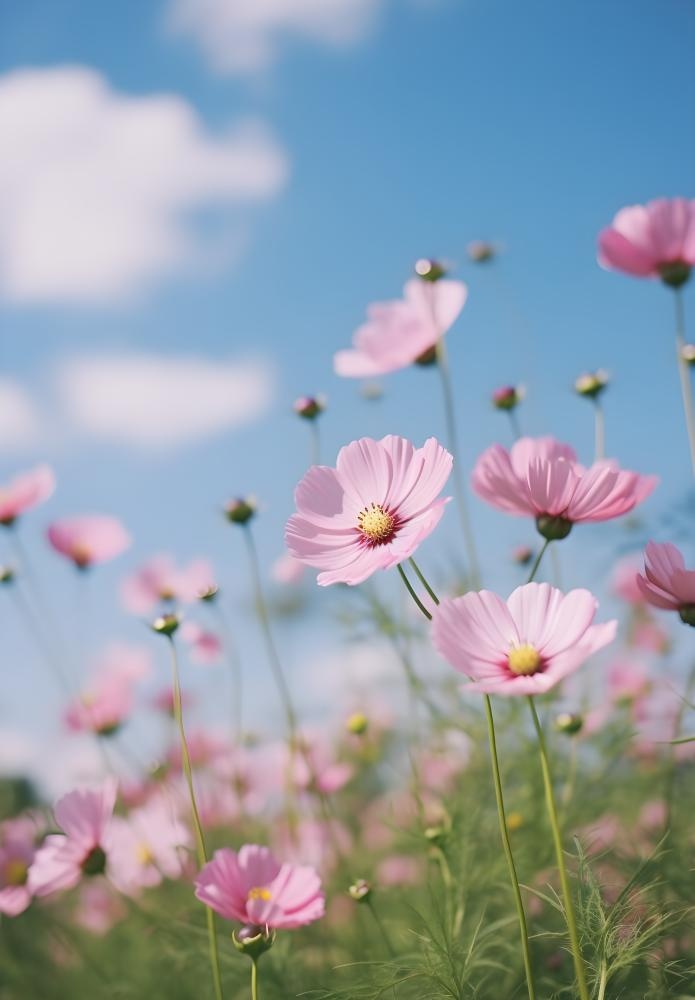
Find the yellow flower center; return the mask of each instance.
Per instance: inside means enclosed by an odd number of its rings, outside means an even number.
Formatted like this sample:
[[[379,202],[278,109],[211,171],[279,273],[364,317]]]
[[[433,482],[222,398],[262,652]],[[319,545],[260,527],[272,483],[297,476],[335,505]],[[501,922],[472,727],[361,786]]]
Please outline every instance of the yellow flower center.
[[[28,866],[23,860],[15,859],[8,862],[5,871],[5,880],[8,885],[13,886],[21,886],[26,883],[28,874]]]
[[[541,663],[541,657],[537,650],[531,644],[523,644],[511,649],[508,655],[508,665],[510,670],[517,675],[532,675],[539,670]]]
[[[260,899],[267,901],[271,899],[271,893],[267,888],[261,887],[254,887],[249,890],[247,897],[248,901]]]
[[[372,503],[369,507],[365,507],[358,515],[358,525],[363,534],[372,542],[376,544],[383,543],[389,539],[393,532],[395,524],[395,518],[380,505]]]
[[[150,847],[146,842],[141,842],[136,849],[136,857],[138,862],[142,865],[151,865],[155,861],[154,856]]]

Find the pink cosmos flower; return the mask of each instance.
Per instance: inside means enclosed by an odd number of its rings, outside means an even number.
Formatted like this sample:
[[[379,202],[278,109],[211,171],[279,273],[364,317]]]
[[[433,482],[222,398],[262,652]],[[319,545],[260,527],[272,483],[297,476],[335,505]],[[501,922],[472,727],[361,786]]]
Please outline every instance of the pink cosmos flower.
[[[682,284],[688,277],[695,260],[695,202],[681,197],[672,199],[657,199],[646,204],[626,207],[617,213],[611,225],[599,233],[599,263],[605,268],[618,270],[634,276],[661,278],[669,284]]]
[[[342,448],[338,455],[336,469],[313,465],[294,491],[297,511],[288,521],[285,538],[288,549],[300,561],[321,570],[316,581],[323,586],[341,582],[354,585],[362,582],[379,569],[388,569],[408,558],[440,521],[446,501],[438,497],[451,472],[452,457],[433,437],[417,450],[408,440],[390,435],[378,441],[365,437]]]
[[[114,870],[113,882],[120,890],[128,894],[137,893],[141,888],[159,885],[164,878],[177,879],[182,875],[184,859],[180,850],[191,845],[191,836],[187,828],[177,817],[170,803],[158,796],[140,808],[132,811],[128,818],[116,817],[112,821],[111,843],[111,858]]]
[[[77,924],[94,935],[101,936],[106,935],[113,925],[127,916],[127,910],[122,900],[108,884],[103,881],[84,883],[80,890],[79,901],[74,914],[74,918]]]
[[[40,465],[34,469],[16,476],[7,484],[0,487],[0,524],[8,527],[12,525],[20,515],[43,502],[53,494],[55,487],[55,478],[52,469],[46,465]]]
[[[620,658],[614,661],[606,671],[608,694],[612,703],[630,703],[642,696],[649,690],[650,684],[649,672],[644,664],[640,660]]]
[[[338,819],[320,820],[305,818],[291,825],[285,820],[273,825],[273,844],[288,862],[308,864],[325,876],[351,851],[353,844],[350,832]]]
[[[28,884],[28,873],[35,856],[36,828],[32,820],[24,816],[4,822],[0,828],[0,913],[9,916],[16,916],[28,908],[32,898],[32,893]]]
[[[614,567],[611,583],[613,592],[623,600],[632,605],[644,605],[644,598],[637,581],[637,577],[640,566],[639,558],[631,555],[619,560]]]
[[[268,848],[256,845],[244,845],[238,853],[226,848],[216,851],[211,861],[203,867],[196,880],[195,896],[225,918],[256,927],[275,929],[292,929],[311,923],[324,915],[325,901],[319,876],[313,868],[279,863]]]
[[[289,553],[285,553],[273,563],[271,570],[271,577],[277,583],[285,585],[290,585],[299,583],[305,571],[306,567]]]
[[[514,515],[535,517],[538,529],[545,538],[555,539],[567,537],[573,523],[604,521],[627,513],[651,493],[657,482],[656,478],[622,470],[612,461],[597,462],[587,469],[578,463],[574,450],[550,437],[520,438],[509,451],[498,444],[491,445],[477,460],[472,476],[472,488],[483,499],[498,509]]]
[[[379,864],[376,871],[376,880],[380,887],[399,887],[416,885],[424,880],[425,872],[421,859],[406,855],[395,854],[383,859]]]
[[[172,602],[185,604],[194,602],[213,585],[214,575],[212,568],[208,561],[203,559],[194,560],[185,567],[177,567],[170,555],[162,554],[153,557],[134,574],[124,580],[121,589],[122,596],[125,607],[134,614],[148,614],[157,608],[161,602]]]
[[[350,781],[354,773],[354,767],[347,762],[338,760],[333,749],[327,739],[321,734],[308,735],[305,733],[301,735],[304,751],[290,754],[286,744],[283,744],[283,756],[291,761],[293,770],[292,778],[296,787],[302,791],[314,787],[323,794],[330,795],[340,790]],[[284,766],[283,773],[288,769]]]
[[[469,689],[490,694],[527,695],[544,693],[577,669],[594,652],[611,642],[615,636],[617,624],[616,620],[600,625],[592,625],[599,604],[589,591],[577,589],[565,594],[547,584],[530,583],[516,589],[506,602],[490,591],[470,592],[461,597],[443,601],[435,611],[432,624],[432,636],[435,647],[450,664],[471,678]]]
[[[94,564],[105,562],[119,555],[131,545],[131,539],[120,521],[113,517],[100,515],[86,515],[62,519],[50,525],[48,529],[48,539],[54,549],[74,562],[79,569],[85,569]]]
[[[460,281],[448,280],[428,281],[416,277],[405,284],[403,299],[372,304],[367,311],[368,321],[358,328],[353,337],[353,349],[338,352],[334,358],[334,369],[339,376],[367,378],[392,372],[413,364],[434,349],[438,341],[454,323],[464,306],[467,296],[467,286]]]
[[[125,722],[133,709],[134,699],[134,689],[137,682],[149,672],[150,662],[148,654],[137,646],[113,645],[106,650],[100,662],[99,669],[88,686],[68,707],[64,718],[68,728],[75,732],[84,731],[110,736]]]
[[[191,620],[183,622],[179,630],[179,635],[189,645],[192,662],[199,664],[211,664],[219,662],[222,654],[223,646],[220,637],[215,633],[202,627]]]
[[[677,547],[670,543],[657,543],[650,540],[645,551],[645,573],[638,575],[638,585],[644,597],[649,604],[662,609],[678,611],[683,622],[695,627],[695,569],[686,569],[684,559]]]
[[[111,846],[111,826],[118,785],[114,779],[107,779],[98,790],[75,790],[62,797],[56,804],[54,811],[56,822],[64,833],[48,835],[37,852],[29,873],[28,883],[30,891],[40,897],[57,891],[74,888],[84,875],[102,874],[107,868]]]

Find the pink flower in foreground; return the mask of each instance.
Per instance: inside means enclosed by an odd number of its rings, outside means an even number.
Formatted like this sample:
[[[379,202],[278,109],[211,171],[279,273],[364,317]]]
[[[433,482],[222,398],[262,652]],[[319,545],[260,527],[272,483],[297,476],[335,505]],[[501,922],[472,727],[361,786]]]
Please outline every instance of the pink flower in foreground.
[[[32,893],[28,884],[28,874],[35,855],[36,827],[30,819],[22,817],[4,822],[0,828],[0,914],[15,916],[26,910],[31,901]]]
[[[119,816],[113,819],[111,839],[112,843],[111,856],[115,873],[114,884],[125,893],[132,894],[144,887],[152,887],[160,884],[164,878],[177,879],[182,875],[184,858],[180,849],[190,846],[192,839],[187,828],[176,816],[170,804],[160,796],[131,812],[127,819]]]
[[[124,580],[121,589],[124,604],[127,609],[136,614],[149,614],[162,602],[193,603],[213,585],[214,576],[212,568],[207,560],[202,559],[194,560],[184,567],[177,567],[170,555],[162,554],[154,557],[140,567],[138,571]]]
[[[97,790],[74,790],[57,801],[54,812],[57,825],[63,830],[62,834],[48,835],[37,853],[29,872],[29,888],[36,896],[44,896],[57,891],[72,888],[78,884],[82,877],[101,874],[106,870],[111,843],[111,826],[118,785],[115,780],[109,779]]]
[[[520,439],[508,450],[497,444],[490,446],[477,460],[472,476],[472,488],[483,499],[498,509],[514,515],[535,517],[538,530],[546,539],[560,539],[568,536],[573,523],[604,521],[627,513],[651,493],[657,482],[656,478],[622,470],[612,461],[597,462],[587,469],[577,462],[574,450],[550,437]]]
[[[203,867],[195,882],[195,896],[225,918],[256,927],[275,929],[292,929],[311,923],[324,915],[325,903],[320,879],[314,868],[282,864],[276,860],[268,848],[256,845],[244,845],[238,853],[226,848],[216,851],[211,861]]]
[[[85,569],[94,564],[106,562],[119,555],[130,546],[131,540],[122,523],[116,518],[100,515],[86,515],[62,519],[50,525],[48,529],[48,539],[54,549],[74,562],[78,568]]]
[[[638,575],[638,585],[644,597],[649,604],[662,609],[678,611],[682,621],[695,627],[695,569],[686,569],[684,559],[677,547],[670,543],[657,543],[650,540],[645,551],[645,573]]]
[[[12,525],[20,515],[43,502],[53,494],[55,487],[55,479],[52,469],[46,465],[41,465],[17,476],[4,486],[0,486],[0,524],[8,527]]]
[[[452,326],[464,306],[467,296],[467,286],[460,281],[446,280],[431,281],[415,278],[405,284],[403,299],[372,304],[367,311],[368,321],[358,328],[353,337],[353,349],[336,352],[334,366],[337,375],[364,378],[386,374],[411,365],[433,350],[441,336]]]
[[[316,581],[322,586],[338,583],[359,584],[379,569],[388,569],[408,558],[439,523],[447,500],[438,497],[451,472],[452,456],[432,437],[418,450],[408,440],[390,435],[378,441],[365,437],[342,448],[338,455],[336,468],[312,466],[294,491],[297,511],[288,521],[285,538],[288,549],[300,561],[321,570]]]
[[[473,680],[468,689],[490,694],[527,695],[544,693],[577,669],[592,654],[612,641],[616,634],[617,621],[592,625],[599,604],[588,590],[574,590],[566,594],[547,584],[530,583],[516,589],[506,602],[490,591],[470,592],[461,597],[443,601],[435,611],[432,624],[432,636],[435,647],[448,662]]]
[[[599,235],[599,263],[606,268],[618,270],[634,276],[661,278],[667,283],[677,287],[688,279],[690,271],[695,262],[695,202],[680,197],[672,199],[657,199],[646,204],[626,207],[617,213],[611,226],[603,229]]]

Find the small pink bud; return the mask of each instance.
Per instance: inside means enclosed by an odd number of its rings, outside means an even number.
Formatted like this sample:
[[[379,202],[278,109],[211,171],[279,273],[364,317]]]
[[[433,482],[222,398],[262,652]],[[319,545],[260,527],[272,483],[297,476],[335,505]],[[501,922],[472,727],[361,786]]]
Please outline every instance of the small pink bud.
[[[494,407],[500,410],[510,411],[516,408],[523,399],[525,395],[525,388],[521,386],[503,386],[493,391],[491,399]]]
[[[491,261],[495,257],[496,253],[494,245],[486,241],[479,240],[470,242],[467,247],[467,253],[470,260],[475,263],[483,263]]]
[[[253,497],[237,498],[230,501],[225,507],[225,514],[228,520],[232,523],[244,525],[253,518],[257,511],[257,505]]]
[[[302,418],[309,420],[315,420],[325,409],[326,405],[326,401],[325,397],[321,396],[314,397],[310,396],[301,396],[294,402],[293,407],[295,413]]]
[[[578,395],[592,399],[596,399],[605,389],[610,381],[608,373],[601,369],[599,369],[594,372],[582,374],[575,380],[574,387]]]

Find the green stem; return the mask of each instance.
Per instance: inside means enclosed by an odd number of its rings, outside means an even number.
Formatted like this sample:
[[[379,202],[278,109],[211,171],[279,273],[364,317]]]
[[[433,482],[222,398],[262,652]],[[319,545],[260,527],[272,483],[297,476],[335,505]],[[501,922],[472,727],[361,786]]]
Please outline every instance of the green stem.
[[[529,694],[528,699],[539,746],[547,809],[551,827],[561,884],[566,921],[571,945],[580,1000],[590,1000],[587,986],[583,959],[581,953],[574,908],[565,861],[549,761],[545,739],[533,697]]]
[[[392,959],[396,956],[388,934],[382,921],[371,899],[367,896],[366,900],[367,906],[382,937],[387,951]]]
[[[601,966],[601,970],[597,1000],[604,1000],[608,979],[606,962],[602,960]]]
[[[478,589],[480,578],[480,569],[475,541],[467,506],[465,489],[461,475],[461,466],[453,394],[447,354],[444,338],[440,337],[436,345],[437,367],[440,373],[449,446],[453,456],[453,483],[466,550],[470,577],[470,583],[473,589]]]
[[[513,436],[515,440],[519,440],[522,436],[521,428],[518,416],[514,409],[509,409],[508,413],[512,429]]]
[[[184,727],[181,692],[176,646],[172,636],[169,636],[172,666],[173,700],[174,713],[180,738],[182,765],[189,794],[195,836],[196,850],[199,868],[203,867],[207,861],[207,853],[202,825],[195,796],[191,763]],[[223,1000],[214,910],[205,906],[208,935],[210,960],[215,998],[219,1000]]]
[[[541,548],[529,575],[527,583],[533,582],[540,566],[541,562],[550,543],[550,541],[546,539],[542,547]]]
[[[685,346],[685,325],[683,295],[681,288],[674,291],[675,299],[676,327],[676,348],[681,390],[693,472],[695,475],[695,407],[693,401],[693,395],[690,368],[683,354],[683,350]]]
[[[309,420],[310,428],[311,444],[310,453],[311,465],[320,465],[320,456],[321,446],[319,425],[317,419]]]
[[[595,432],[595,462],[602,461],[605,459],[605,416],[602,404],[597,396],[594,400]]]
[[[232,709],[235,738],[237,746],[241,746],[243,739],[243,677],[240,659],[224,612],[218,604],[219,596],[212,603],[212,607],[217,619],[222,636],[225,656],[230,669],[233,703]]]
[[[397,566],[398,571],[409,593],[415,603],[426,618],[431,621],[432,615],[421,601],[411,584],[402,567],[402,564],[398,563]]]
[[[435,604],[439,606],[439,600],[437,596],[422,573],[414,559],[410,556],[409,561],[413,569],[429,595]]]
[[[259,1000],[258,977],[258,966],[257,959],[251,959],[251,1000]]]
[[[535,993],[530,953],[527,923],[516,867],[511,846],[506,816],[497,749],[494,721],[490,696],[486,694],[484,699],[493,776],[500,832],[510,877],[518,919],[524,967],[525,971],[529,1000],[535,1000]]]

